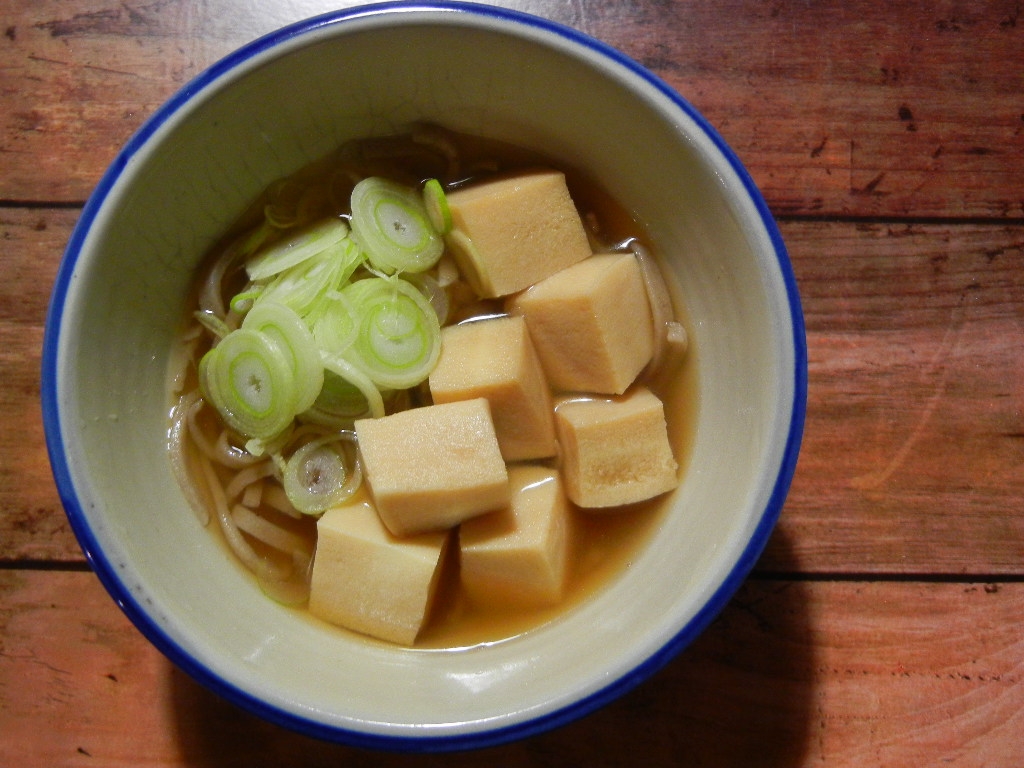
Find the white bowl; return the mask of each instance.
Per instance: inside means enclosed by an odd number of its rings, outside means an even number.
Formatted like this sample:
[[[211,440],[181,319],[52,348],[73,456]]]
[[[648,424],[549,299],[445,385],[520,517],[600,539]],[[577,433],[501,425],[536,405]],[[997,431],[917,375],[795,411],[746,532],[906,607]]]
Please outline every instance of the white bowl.
[[[738,159],[693,107],[641,66],[580,32],[520,13],[477,5],[423,3],[358,8],[313,18],[255,41],[208,69],[157,111],[120,153],[85,206],[56,279],[44,342],[42,388],[45,429],[54,475],[72,527],[98,577],[132,621],[172,661],[218,693],[267,719],[318,737],[370,747],[428,750],[492,745],[548,729],[594,709],[648,677],[696,637],[722,608],[758,558],[779,515],[797,459],[806,399],[806,349],[798,294],[785,249],[768,209]],[[409,650],[350,639],[265,598],[189,512],[168,465],[165,445],[168,354],[199,259],[262,188],[351,138],[396,131],[416,119],[538,148],[590,173],[645,224],[682,290],[699,359],[699,413],[690,465],[658,532],[624,574],[582,605],[552,623],[505,642],[459,651]]]

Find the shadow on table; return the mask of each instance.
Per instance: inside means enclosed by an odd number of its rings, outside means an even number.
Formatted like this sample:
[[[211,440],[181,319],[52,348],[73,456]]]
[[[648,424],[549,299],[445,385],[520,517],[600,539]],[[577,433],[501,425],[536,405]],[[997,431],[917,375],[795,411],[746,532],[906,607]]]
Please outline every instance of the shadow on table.
[[[643,765],[728,766],[793,766],[801,764],[813,728],[815,667],[807,588],[804,582],[756,578],[747,581],[713,624],[694,643],[649,680],[599,711],[555,730],[524,741],[480,751],[421,756],[376,753],[320,742],[262,721],[213,694],[172,666],[169,670],[181,754],[187,764],[201,768],[209,766],[299,766],[306,768],[352,765],[400,766],[409,764],[452,767],[486,764],[490,766]],[[790,548],[778,529],[771,544],[776,554]]]

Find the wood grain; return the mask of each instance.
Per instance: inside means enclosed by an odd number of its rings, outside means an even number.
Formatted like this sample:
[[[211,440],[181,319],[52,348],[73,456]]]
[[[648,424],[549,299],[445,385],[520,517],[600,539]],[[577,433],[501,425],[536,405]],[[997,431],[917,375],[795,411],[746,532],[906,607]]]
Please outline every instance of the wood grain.
[[[808,332],[810,382],[807,426],[798,470],[779,528],[789,543],[771,542],[759,566],[769,572],[971,574],[1019,573],[1024,553],[1024,357],[1024,225],[886,224],[790,221],[781,225],[802,294]],[[0,257],[4,271],[17,279],[0,285],[0,370],[7,385],[0,392],[0,420],[16,428],[0,430],[0,560],[75,560],[82,557],[67,525],[47,468],[39,418],[38,389],[39,350],[48,292],[60,253],[77,212],[9,208],[0,212],[5,249]]]
[[[127,622],[90,573],[0,572],[0,697],[4,737],[0,742],[0,764],[12,766],[207,766],[334,765],[541,766],[633,764],[632,756],[643,754],[645,765],[768,766],[819,765],[851,768],[918,765],[921,753],[935,758],[927,764],[995,768],[1016,766],[1015,737],[1024,727],[1024,667],[1019,627],[1024,620],[1024,584],[819,583],[756,581],[747,584],[703,637],[654,677],[612,705],[567,726],[526,741],[481,752],[419,758],[367,753],[302,737],[259,720],[203,689],[164,659]]]
[[[78,210],[8,208],[0,210],[0,334],[0,444],[0,560],[81,560],[81,554],[68,526],[51,476],[42,429],[39,385],[42,338],[50,292],[61,254],[78,214]]]
[[[665,13],[662,6],[645,6],[647,16],[622,10],[624,25],[611,43],[620,44],[677,88],[715,125],[747,165],[777,215],[929,216],[1022,217],[1024,204],[1018,183],[1024,166],[1024,111],[1020,98],[1024,75],[1017,62],[1024,29],[1017,22],[1021,6],[1014,0],[966,4],[954,1],[885,3],[834,0],[812,3],[721,3],[711,0],[702,4],[681,3]]]
[[[1024,46],[1024,25],[1017,0],[993,0],[968,6],[955,1],[894,3],[836,0],[811,4],[708,0],[620,4],[589,0],[568,4],[534,1],[501,3],[574,26],[618,48],[665,79],[706,116],[747,164],[774,211],[779,215],[1024,218],[1020,180],[1024,174],[1024,73],[1017,54]],[[316,2],[274,4],[274,10],[254,14],[242,0],[112,2],[108,0],[14,4],[5,18],[6,34],[0,41],[0,87],[8,107],[0,114],[1,200],[81,201],[89,194],[106,165],[143,120],[188,80],[236,47],[283,24],[348,3]]]
[[[759,566],[766,569],[861,573],[1019,573],[1024,557],[1024,288],[1024,228],[977,225],[836,224],[791,222],[782,226],[802,295],[808,332],[809,366],[808,419],[797,473],[779,528],[791,543],[787,549],[770,546]]]
[[[261,35],[311,15],[358,4],[358,0],[0,0],[0,507],[0,767],[67,766],[469,766],[644,765],[1019,768],[1024,750],[1024,258],[1024,23],[1020,0],[906,0],[822,0],[812,3],[752,0],[501,0],[498,5],[534,13],[602,39],[663,78],[709,120],[745,163],[780,222],[802,295],[807,324],[810,384],[806,432],[796,476],[778,527],[751,578],[696,644],[639,688],[584,719],[531,739],[478,753],[419,757],[368,753],[295,735],[241,711],[178,671],[137,632],[85,567],[54,488],[44,447],[39,402],[40,347],[52,279],[81,205],[121,146],[167,98],[216,60]]]

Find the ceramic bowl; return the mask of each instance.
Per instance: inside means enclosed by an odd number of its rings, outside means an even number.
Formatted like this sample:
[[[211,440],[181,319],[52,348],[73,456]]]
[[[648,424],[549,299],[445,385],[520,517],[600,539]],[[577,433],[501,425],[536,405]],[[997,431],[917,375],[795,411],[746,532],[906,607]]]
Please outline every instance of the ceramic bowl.
[[[690,104],[636,62],[575,30],[517,12],[479,5],[416,3],[360,7],[310,19],[256,40],[212,66],[163,105],[121,151],[90,197],[70,240],[54,287],[44,342],[42,390],[45,429],[54,475],[73,530],[98,578],[142,633],[173,662],[220,695],[274,722],[316,737],[370,747],[400,750],[466,749],[526,737],[592,711],[650,676],[698,635],[721,609],[756,562],[779,515],[796,463],[805,409],[806,349],[797,289],[784,246],[768,209],[737,157]],[[691,458],[660,527],[628,569],[586,602],[545,625],[508,641],[466,649],[423,651],[360,641],[270,601],[197,523],[173,478],[166,454],[168,353],[201,257],[264,187],[353,138],[394,132],[419,120],[535,148],[587,171],[644,224],[680,288],[698,357],[699,405]]]

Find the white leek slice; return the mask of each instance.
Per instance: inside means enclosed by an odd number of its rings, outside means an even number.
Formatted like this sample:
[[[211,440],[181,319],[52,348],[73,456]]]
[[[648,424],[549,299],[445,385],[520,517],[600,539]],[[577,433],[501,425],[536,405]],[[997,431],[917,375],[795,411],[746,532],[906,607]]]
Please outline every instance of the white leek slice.
[[[362,262],[363,258],[358,246],[349,238],[345,238],[312,257],[277,274],[261,294],[257,301],[272,301],[286,305],[302,317],[314,314],[318,303],[328,292],[343,285]]]
[[[451,304],[448,294],[438,281],[428,273],[407,276],[407,280],[423,294],[434,310],[438,318],[439,324],[443,326],[447,321],[450,310]]]
[[[343,431],[335,435],[312,441],[301,447],[287,460],[282,475],[282,483],[288,498],[296,509],[305,514],[318,514],[330,507],[340,504],[352,495],[361,483],[361,471],[355,448],[355,436],[353,432]]]
[[[385,415],[385,408],[382,394],[379,389],[369,377],[356,366],[344,359],[336,355],[331,355],[321,351],[321,359],[326,370],[347,381],[359,390],[365,399],[370,416],[376,419]]]
[[[313,337],[321,350],[332,355],[341,355],[354,343],[358,330],[356,318],[350,299],[342,292],[332,292],[320,302],[312,328]]]
[[[251,280],[264,280],[317,254],[345,238],[349,232],[349,227],[342,218],[329,218],[303,229],[292,236],[276,241],[249,259],[246,264],[246,270]]]
[[[263,287],[252,283],[249,288],[235,295],[230,301],[230,308],[232,312],[243,314],[249,311],[262,292]]]
[[[266,335],[277,344],[288,361],[294,378],[296,399],[292,406],[294,414],[310,407],[317,397],[323,385],[324,371],[316,341],[312,333],[305,323],[295,312],[284,305],[265,301],[257,303],[249,312],[241,324],[242,329],[250,328]]]
[[[356,340],[343,355],[381,389],[407,389],[425,380],[434,367],[440,352],[440,327],[437,314],[420,291],[402,278],[384,278],[374,277],[352,283],[341,292],[351,300],[358,325]]]
[[[303,421],[335,429],[352,429],[355,420],[372,416],[370,403],[362,390],[347,379],[328,370],[325,374],[324,384],[316,400],[310,408],[300,414],[299,418]],[[372,382],[366,381],[372,388]]]
[[[424,204],[422,195],[414,189],[381,177],[369,177],[356,184],[351,195],[351,225],[353,235],[365,252],[372,266],[385,274],[400,272],[418,273],[429,269],[438,261],[444,250],[444,241],[432,224]]]
[[[217,409],[227,424],[244,436],[266,440],[271,439],[289,426],[295,415],[295,384],[291,366],[281,349],[268,336],[250,329],[238,329],[227,336],[201,359],[199,372],[200,384],[204,395]]]
[[[423,190],[423,197],[424,205],[431,223],[437,232],[442,235],[447,234],[452,230],[453,220],[450,208],[448,204],[444,189],[440,182],[436,179],[432,178],[425,183]]]

